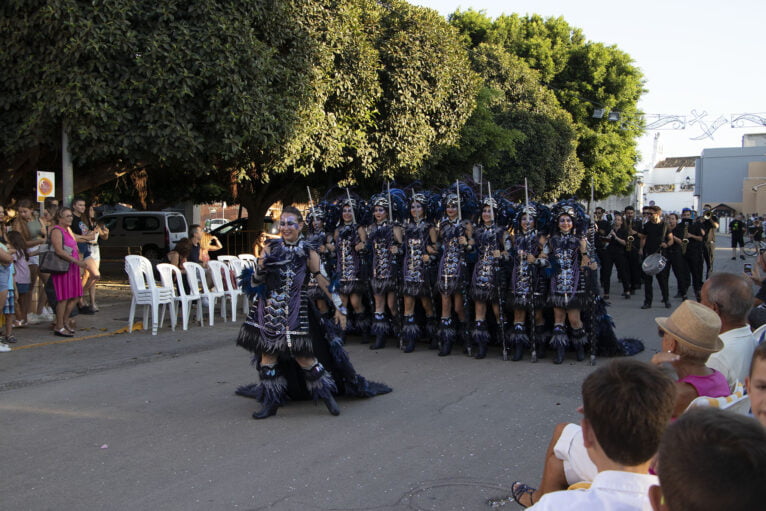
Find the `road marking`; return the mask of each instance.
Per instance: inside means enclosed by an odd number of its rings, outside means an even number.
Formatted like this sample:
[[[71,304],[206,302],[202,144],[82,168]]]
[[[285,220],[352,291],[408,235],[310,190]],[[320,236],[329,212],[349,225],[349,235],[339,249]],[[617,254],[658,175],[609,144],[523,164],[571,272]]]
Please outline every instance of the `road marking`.
[[[73,342],[105,337],[128,332],[128,327],[124,327],[111,332],[107,332],[86,336],[69,338],[20,346],[12,348],[12,351],[16,351],[26,349]],[[138,331],[143,330],[142,322],[139,322],[133,325],[133,331]]]

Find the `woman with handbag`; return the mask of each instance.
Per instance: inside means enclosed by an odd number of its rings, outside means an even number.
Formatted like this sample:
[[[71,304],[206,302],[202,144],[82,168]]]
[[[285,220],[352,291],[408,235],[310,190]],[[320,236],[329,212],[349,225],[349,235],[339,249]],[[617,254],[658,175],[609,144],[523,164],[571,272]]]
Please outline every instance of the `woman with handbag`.
[[[73,219],[73,213],[71,208],[64,207],[57,212],[54,219],[55,223],[50,232],[50,241],[56,256],[69,263],[68,268],[63,272],[52,273],[51,277],[56,294],[57,304],[56,303],[54,334],[63,337],[72,337],[75,333],[64,324],[82,295],[82,287],[80,277],[80,268],[86,268],[86,263],[80,260],[76,241],[71,226]],[[45,265],[43,260],[40,265]]]

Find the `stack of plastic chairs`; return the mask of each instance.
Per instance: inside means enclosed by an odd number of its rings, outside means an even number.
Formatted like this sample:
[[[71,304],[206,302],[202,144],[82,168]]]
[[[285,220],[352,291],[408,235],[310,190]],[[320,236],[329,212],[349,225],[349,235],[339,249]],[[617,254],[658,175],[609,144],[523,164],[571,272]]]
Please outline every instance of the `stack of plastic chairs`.
[[[245,296],[237,284],[237,278],[230,266],[220,261],[208,261],[208,268],[212,277],[216,290],[222,291],[224,295],[221,307],[226,308],[226,298],[229,301],[231,310],[231,321],[236,321],[236,312],[238,299]]]
[[[200,265],[196,263],[187,261],[183,263],[186,273],[189,285],[192,290],[197,290],[200,296],[201,302],[203,307],[207,307],[208,311],[209,325],[214,326],[215,307],[217,299],[221,299],[222,304],[221,309],[221,314],[224,320],[226,319],[225,296],[223,292],[215,288],[211,290],[207,283],[205,269]]]
[[[148,329],[148,316],[151,309],[152,315],[152,335],[156,335],[158,327],[162,325],[166,307],[173,307],[174,297],[174,291],[172,287],[158,286],[155,281],[151,263],[146,257],[135,255],[128,255],[125,259],[125,270],[129,278],[132,293],[132,297],[129,315],[129,332],[132,332],[136,306],[144,305],[143,318],[143,328]],[[176,316],[171,314],[171,328],[175,330]]]

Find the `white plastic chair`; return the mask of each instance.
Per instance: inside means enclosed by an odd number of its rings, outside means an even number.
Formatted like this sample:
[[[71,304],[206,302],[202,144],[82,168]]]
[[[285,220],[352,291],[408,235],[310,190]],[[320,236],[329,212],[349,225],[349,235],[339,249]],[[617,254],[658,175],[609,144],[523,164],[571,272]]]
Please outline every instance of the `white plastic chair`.
[[[223,303],[225,300],[224,293],[215,289],[209,289],[207,282],[205,269],[199,264],[187,261],[183,263],[186,273],[189,285],[192,290],[198,290],[203,307],[207,302],[209,326],[213,326],[216,301],[220,298]],[[221,308],[222,318],[226,319],[225,303]]]
[[[163,323],[166,306],[172,307],[174,291],[172,287],[157,286],[155,282],[151,262],[143,256],[129,255],[125,257],[125,269],[129,278],[132,294],[131,305],[129,315],[129,332],[132,332],[136,306],[144,305],[143,318],[143,328],[148,329],[148,317],[151,306],[152,318],[152,335],[156,335],[158,329]],[[171,328],[175,331],[176,321],[176,316],[171,314]]]
[[[251,254],[239,254],[238,257],[239,259],[253,268],[255,268],[257,263],[257,258],[255,255]]]
[[[242,299],[243,307],[243,313],[246,317],[249,312],[251,302],[241,289],[239,285],[239,280],[242,273],[244,269],[245,262],[244,262],[238,258],[234,258],[230,260],[229,259],[228,263],[231,270],[234,274],[234,284],[240,291],[243,296],[243,301]]]
[[[223,291],[225,297],[222,303],[222,308],[225,308],[227,297],[231,307],[231,321],[236,321],[236,312],[238,299],[243,295],[242,290],[238,287],[236,277],[232,274],[234,273],[230,266],[219,261],[208,261],[208,268],[215,284],[217,290]]]
[[[755,339],[756,345],[760,344],[764,341],[764,337],[766,334],[766,324],[759,326],[756,330],[753,331],[753,338]]]
[[[157,270],[159,271],[163,287],[170,287],[174,289],[173,314],[177,317],[178,304],[181,304],[181,310],[182,326],[183,330],[188,330],[188,326],[192,305],[196,302],[197,306],[196,320],[201,326],[203,325],[201,301],[198,289],[190,288],[189,294],[186,292],[184,284],[184,276],[180,269],[174,265],[166,263],[161,263],[157,265]]]
[[[239,258],[237,256],[229,255],[219,255],[221,256],[217,256],[216,260],[220,261],[226,264],[230,264],[228,263],[233,260],[237,260],[238,262]]]

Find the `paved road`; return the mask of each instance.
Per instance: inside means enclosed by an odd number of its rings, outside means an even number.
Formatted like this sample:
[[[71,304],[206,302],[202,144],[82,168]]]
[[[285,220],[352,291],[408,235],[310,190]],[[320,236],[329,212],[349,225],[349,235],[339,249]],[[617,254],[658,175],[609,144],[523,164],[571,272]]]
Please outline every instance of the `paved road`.
[[[538,362],[503,362],[497,352],[481,362],[460,355],[441,358],[421,346],[408,356],[391,347],[376,352],[354,342],[347,347],[357,370],[369,378],[391,384],[395,392],[368,400],[340,399],[341,416],[331,417],[322,405],[300,402],[281,408],[277,416],[258,423],[249,418],[257,403],[234,395],[235,386],[256,380],[246,353],[233,345],[238,325],[231,322],[173,332],[166,327],[155,338],[145,332],[111,335],[127,323],[127,306],[120,291],[104,289],[101,313],[81,319],[77,340],[58,344],[43,325],[19,331],[18,349],[0,356],[0,507],[11,510],[78,509],[249,510],[439,510],[486,509],[486,498],[506,494],[514,479],[537,482],[550,432],[557,422],[577,420],[580,384],[592,367],[572,359],[557,367],[548,359]],[[621,336],[643,337],[648,349],[636,357],[645,361],[659,347],[653,317],[667,314],[666,309],[640,310],[641,300],[614,298],[611,310]],[[741,271],[741,261],[730,261],[729,249],[718,249],[718,269]]]

